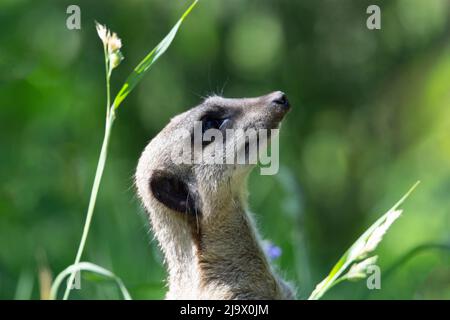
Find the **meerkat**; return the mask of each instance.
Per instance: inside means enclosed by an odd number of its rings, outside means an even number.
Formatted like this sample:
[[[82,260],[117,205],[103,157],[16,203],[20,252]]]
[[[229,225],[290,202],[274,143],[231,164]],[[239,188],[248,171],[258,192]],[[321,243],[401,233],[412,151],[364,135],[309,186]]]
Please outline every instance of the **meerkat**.
[[[290,105],[284,93],[277,91],[264,96],[253,98],[233,99],[216,96],[208,97],[199,105],[173,118],[170,122],[146,147],[139,160],[135,177],[137,192],[149,216],[151,227],[162,251],[168,272],[168,290],[165,299],[294,299],[295,295],[290,285],[279,277],[275,272],[262,248],[260,237],[247,206],[247,177],[255,164],[232,164],[174,163],[172,153],[184,140],[173,133],[180,128],[192,134],[196,120],[201,123],[203,130],[212,128],[221,131],[228,129],[277,129],[285,115],[290,110]],[[215,144],[220,142],[214,140],[203,145],[203,153],[213,149]],[[234,147],[243,148],[245,144]]]

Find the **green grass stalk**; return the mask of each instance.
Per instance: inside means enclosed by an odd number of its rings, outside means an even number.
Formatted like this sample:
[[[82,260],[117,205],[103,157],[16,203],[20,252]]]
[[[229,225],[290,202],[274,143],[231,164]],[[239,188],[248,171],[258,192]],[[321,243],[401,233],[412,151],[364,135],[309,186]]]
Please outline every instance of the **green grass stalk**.
[[[76,265],[80,262],[82,254],[84,250],[92,219],[97,197],[102,177],[104,170],[107,157],[108,149],[112,128],[115,118],[115,113],[113,108],[110,108],[106,122],[105,132],[101,150],[94,180],[91,192],[87,213],[82,235],[75,259],[74,265]],[[77,271],[75,269],[70,275],[67,284],[63,298],[64,300],[68,299],[70,292],[72,288],[75,277]]]

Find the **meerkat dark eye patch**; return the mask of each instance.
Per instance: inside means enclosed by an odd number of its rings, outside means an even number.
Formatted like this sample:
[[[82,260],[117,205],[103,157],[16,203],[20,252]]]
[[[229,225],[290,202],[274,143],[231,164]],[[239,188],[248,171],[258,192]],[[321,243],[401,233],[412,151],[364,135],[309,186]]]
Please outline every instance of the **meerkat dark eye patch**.
[[[216,116],[214,115],[207,115],[201,119],[202,123],[202,133],[210,129],[222,129],[223,125],[230,121],[228,118]]]
[[[224,120],[220,119],[208,118],[202,122],[202,131],[203,133],[208,130],[211,129],[219,129],[221,125]]]
[[[155,198],[169,208],[178,212],[196,215],[196,207],[195,198],[189,189],[188,185],[174,174],[162,171],[155,171],[150,179],[150,189]]]

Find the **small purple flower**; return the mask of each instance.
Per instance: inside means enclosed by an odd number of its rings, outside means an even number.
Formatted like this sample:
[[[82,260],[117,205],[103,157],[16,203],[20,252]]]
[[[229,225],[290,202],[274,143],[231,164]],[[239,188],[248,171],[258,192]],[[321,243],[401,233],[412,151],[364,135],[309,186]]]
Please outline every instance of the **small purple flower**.
[[[280,257],[282,253],[282,252],[281,248],[277,246],[272,242],[268,240],[264,240],[266,241],[263,241],[263,248],[266,254],[270,260],[274,260]]]

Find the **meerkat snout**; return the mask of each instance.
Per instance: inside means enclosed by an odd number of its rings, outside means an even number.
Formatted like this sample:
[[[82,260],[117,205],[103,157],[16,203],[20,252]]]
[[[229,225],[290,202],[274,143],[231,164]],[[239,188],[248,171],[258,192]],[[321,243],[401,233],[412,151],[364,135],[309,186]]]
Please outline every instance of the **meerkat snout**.
[[[285,92],[278,91],[273,93],[273,98],[272,103],[277,106],[280,106],[281,108],[289,110],[290,106],[289,101],[284,93]]]
[[[287,97],[284,92],[278,91],[271,93],[270,95],[270,99],[272,99],[272,104],[273,106],[281,108],[281,110],[286,111],[290,109],[290,105],[288,100]]]
[[[275,132],[291,106],[284,92],[277,91],[260,97],[253,98],[231,99],[215,96],[207,98],[199,105],[173,118],[170,122],[146,147],[139,161],[136,173],[136,184],[138,193],[149,215],[152,228],[164,254],[168,271],[169,292],[166,297],[172,299],[282,299],[294,298],[291,289],[274,273],[261,247],[259,237],[250,215],[247,211],[247,176],[256,163],[250,161],[254,154],[270,145],[261,134]],[[245,160],[239,163],[240,156]]]

